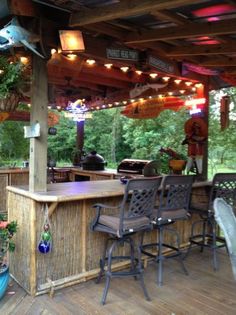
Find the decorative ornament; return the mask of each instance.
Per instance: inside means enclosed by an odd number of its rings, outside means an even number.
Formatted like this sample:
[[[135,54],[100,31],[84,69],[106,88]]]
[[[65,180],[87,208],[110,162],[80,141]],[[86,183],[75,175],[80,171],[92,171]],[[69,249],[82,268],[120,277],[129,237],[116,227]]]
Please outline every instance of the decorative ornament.
[[[38,249],[40,253],[45,254],[49,253],[52,249],[52,242],[51,227],[48,214],[48,206],[47,203],[43,210],[45,212],[44,215],[44,221],[41,235],[40,240],[38,245]]]

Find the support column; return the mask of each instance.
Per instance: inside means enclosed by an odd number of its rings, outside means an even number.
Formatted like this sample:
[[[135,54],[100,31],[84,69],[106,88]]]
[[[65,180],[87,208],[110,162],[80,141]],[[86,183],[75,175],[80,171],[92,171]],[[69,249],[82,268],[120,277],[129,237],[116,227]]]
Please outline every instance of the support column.
[[[76,151],[75,155],[73,159],[73,165],[77,166],[80,165],[80,162],[82,158],[84,142],[84,121],[77,121],[77,125],[76,142]]]
[[[30,125],[32,125],[38,122],[40,125],[40,136],[37,138],[30,138],[30,156],[29,179],[29,189],[31,192],[38,191],[47,191],[47,138],[48,124],[47,120],[48,116],[48,91],[47,68],[47,61],[41,58],[36,55],[33,55],[32,80],[31,104]]]
[[[204,109],[204,116],[203,118],[207,125],[207,130],[209,134],[209,77],[207,83],[204,84],[204,97],[206,100],[205,106]],[[203,169],[202,178],[203,180],[207,180],[208,176],[208,139],[209,135],[208,134],[207,139],[204,145],[203,165]]]

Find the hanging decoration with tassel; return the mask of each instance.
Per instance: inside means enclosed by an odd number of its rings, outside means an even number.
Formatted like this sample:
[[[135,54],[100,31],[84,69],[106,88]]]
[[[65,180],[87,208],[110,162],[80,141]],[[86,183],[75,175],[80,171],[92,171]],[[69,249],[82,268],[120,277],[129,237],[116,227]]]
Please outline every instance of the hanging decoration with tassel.
[[[52,249],[52,240],[51,229],[51,225],[49,219],[48,211],[48,207],[47,203],[44,207],[43,205],[42,211],[44,211],[44,221],[41,234],[40,240],[38,245],[38,249],[40,253],[45,254],[49,253]]]

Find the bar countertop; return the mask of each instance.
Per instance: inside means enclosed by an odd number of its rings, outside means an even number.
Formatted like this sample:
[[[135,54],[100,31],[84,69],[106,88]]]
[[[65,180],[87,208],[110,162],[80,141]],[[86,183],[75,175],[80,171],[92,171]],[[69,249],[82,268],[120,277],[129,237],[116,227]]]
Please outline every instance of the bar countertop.
[[[31,192],[28,190],[28,186],[7,186],[7,190],[14,192],[20,195],[25,196],[37,201],[42,202],[60,202],[78,200],[86,199],[90,199],[98,197],[104,197],[119,196],[124,194],[125,185],[120,182],[120,180],[104,180],[102,181],[92,181],[70,182],[65,183],[47,184],[47,192]],[[205,181],[203,182],[197,182],[193,184],[193,187],[198,187],[209,186],[212,182]]]
[[[58,202],[78,200],[85,199],[90,199],[100,197],[119,196],[124,194],[124,189],[125,185],[121,184],[120,180],[105,180],[101,181],[91,181],[73,182],[50,184],[47,185],[47,192],[29,192],[28,186],[7,186],[7,189],[20,195],[25,196],[37,201],[42,202]]]

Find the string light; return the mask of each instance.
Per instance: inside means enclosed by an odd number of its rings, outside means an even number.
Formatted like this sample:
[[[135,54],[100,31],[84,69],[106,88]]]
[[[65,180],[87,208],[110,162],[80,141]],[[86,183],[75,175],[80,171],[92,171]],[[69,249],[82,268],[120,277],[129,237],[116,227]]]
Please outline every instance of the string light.
[[[185,90],[180,90],[179,92],[182,94],[186,93],[185,92]]]
[[[29,59],[27,57],[21,56],[20,58],[20,62],[25,65],[29,62]]]
[[[171,78],[169,77],[165,76],[167,77],[162,77],[162,79],[166,82]]]
[[[119,68],[124,72],[127,72],[129,69],[130,68],[126,66],[124,67]]]
[[[139,70],[135,70],[135,72],[137,75],[141,75],[142,73],[143,72]]]
[[[67,54],[67,57],[71,60],[75,60],[77,57],[77,55],[75,54],[70,53],[72,54]]]
[[[92,65],[94,65],[96,61],[93,59],[88,59],[87,58],[86,63],[91,66]]]
[[[107,69],[111,69],[113,65],[112,63],[106,63],[108,64],[104,64],[104,65]]]
[[[174,82],[177,84],[181,84],[179,83],[183,80],[179,79],[175,79]]]
[[[202,83],[197,83],[196,82],[195,87],[198,88],[202,87]]]
[[[55,54],[56,52],[57,54],[57,50],[54,48],[52,49],[51,50],[51,55]]]
[[[189,81],[184,83],[187,84],[185,85],[189,86],[193,84],[193,83]]]
[[[154,79],[159,75],[156,73],[150,73],[149,76]]]
[[[171,95],[169,96],[173,95],[173,92],[168,92],[168,95]]]

